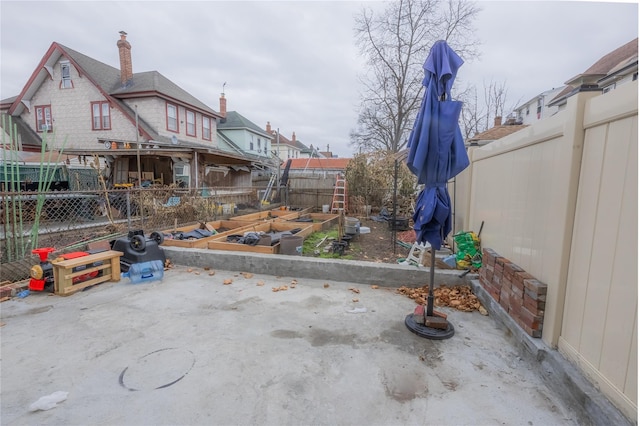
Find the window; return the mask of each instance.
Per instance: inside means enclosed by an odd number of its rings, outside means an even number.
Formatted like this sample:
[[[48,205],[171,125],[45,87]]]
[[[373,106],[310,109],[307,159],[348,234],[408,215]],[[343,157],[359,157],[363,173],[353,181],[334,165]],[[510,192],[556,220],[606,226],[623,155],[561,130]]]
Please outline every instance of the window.
[[[211,140],[211,122],[209,117],[202,116],[202,129],[203,139],[207,140]]]
[[[178,121],[178,109],[176,105],[171,104],[167,103],[167,130],[175,132],[179,132]]]
[[[636,81],[638,77],[638,72],[635,72],[632,76],[632,81]]]
[[[254,149],[254,145],[253,141],[250,141],[249,148],[252,152]]]
[[[177,187],[186,188],[190,187],[190,167],[188,163],[176,163],[173,168],[174,174],[174,183],[179,186]]]
[[[187,110],[186,113],[186,121],[187,125],[186,130],[186,134],[189,136],[196,136],[196,116],[194,112],[192,111]]]
[[[52,131],[51,105],[45,105],[43,106],[35,106],[36,114],[36,131],[39,132]]]
[[[111,129],[110,110],[109,103],[105,101],[100,102],[91,102],[92,110],[92,130],[107,130]]]
[[[258,152],[261,152],[261,140],[259,137],[257,140],[257,147]]]
[[[71,79],[70,67],[70,63],[68,62],[61,62],[60,66],[61,68],[61,79],[60,88],[64,89],[69,88],[73,88],[73,83]]]

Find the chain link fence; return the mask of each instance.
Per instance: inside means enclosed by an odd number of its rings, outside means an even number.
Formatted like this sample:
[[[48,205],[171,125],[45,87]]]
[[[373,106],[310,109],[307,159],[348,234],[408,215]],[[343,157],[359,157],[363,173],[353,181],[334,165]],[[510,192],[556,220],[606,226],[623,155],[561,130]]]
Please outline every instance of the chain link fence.
[[[127,235],[128,231],[143,230],[146,235],[156,231],[170,230],[175,227],[197,222],[208,222],[232,216],[240,210],[252,210],[260,207],[256,188],[207,188],[189,191],[167,188],[151,189],[120,189],[101,191],[5,192],[0,193],[0,282],[14,282],[28,278],[29,268],[40,260],[32,252],[33,248],[52,247],[56,249],[52,256],[85,249],[87,244],[103,240],[110,241]]]
[[[31,253],[34,248],[52,247],[56,250],[50,257],[74,251],[86,250],[89,243],[114,240],[126,236],[129,231],[143,231],[147,236],[156,231],[169,233],[175,228],[198,222],[204,223],[270,207],[262,205],[260,195],[264,194],[264,188],[251,187],[241,188],[204,188],[190,191],[176,188],[158,188],[95,190],[70,190],[43,192],[30,191],[0,192],[0,282],[13,282],[27,279],[31,266],[39,262],[39,258]],[[333,188],[298,188],[294,186],[283,189],[283,203],[296,207],[315,207],[319,209],[326,204],[330,205],[333,194]],[[384,208],[391,214],[393,204],[392,189],[379,188],[380,199],[372,212],[370,200],[357,196],[349,197],[349,215],[374,214]],[[410,217],[413,209],[412,198],[398,196],[396,203],[398,216]],[[79,175],[75,182],[84,182]]]

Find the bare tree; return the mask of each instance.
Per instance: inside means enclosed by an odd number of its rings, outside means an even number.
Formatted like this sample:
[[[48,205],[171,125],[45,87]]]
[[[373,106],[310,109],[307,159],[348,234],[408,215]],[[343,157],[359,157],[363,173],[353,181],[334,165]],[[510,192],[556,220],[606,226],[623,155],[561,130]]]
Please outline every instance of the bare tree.
[[[462,58],[467,60],[477,56],[477,42],[474,38],[472,24],[479,10],[474,3],[461,1],[419,0],[401,0],[388,3],[382,12],[376,13],[370,8],[363,8],[356,20],[356,42],[369,67],[367,73],[361,77],[363,88],[357,128],[351,132],[351,144],[365,151],[380,149],[395,152],[404,148],[422,99],[424,72],[422,66],[432,45],[438,40],[445,40]]]
[[[465,139],[470,138],[479,133],[486,131],[494,125],[494,118],[499,117],[506,118],[508,114],[515,109],[515,105],[510,108],[506,108],[506,102],[508,95],[508,90],[506,87],[506,81],[498,82],[493,80],[483,82],[483,92],[482,103],[478,96],[478,89],[474,86],[469,86],[463,91],[455,94],[455,98],[463,102],[463,107],[460,119],[461,123],[462,132]]]

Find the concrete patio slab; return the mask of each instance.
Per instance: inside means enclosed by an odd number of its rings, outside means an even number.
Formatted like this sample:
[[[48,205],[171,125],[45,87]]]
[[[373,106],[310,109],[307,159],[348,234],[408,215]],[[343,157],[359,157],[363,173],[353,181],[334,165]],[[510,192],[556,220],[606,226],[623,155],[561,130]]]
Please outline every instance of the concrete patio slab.
[[[67,297],[36,294],[2,303],[2,425],[33,424],[134,424],[229,425],[234,424],[300,425],[313,424],[394,425],[417,424],[440,425],[481,424],[532,425],[585,424],[589,422],[580,411],[541,379],[538,364],[519,354],[511,335],[491,317],[443,308],[455,328],[455,336],[446,340],[428,340],[412,334],[403,323],[416,304],[390,288],[372,289],[370,285],[291,276],[241,274],[245,270],[225,271],[180,266],[165,272],[163,280],[131,285],[126,278],[118,283],[105,283]],[[51,410],[29,412],[29,404],[56,391],[69,392],[67,399]],[[288,290],[272,291],[286,285]]]

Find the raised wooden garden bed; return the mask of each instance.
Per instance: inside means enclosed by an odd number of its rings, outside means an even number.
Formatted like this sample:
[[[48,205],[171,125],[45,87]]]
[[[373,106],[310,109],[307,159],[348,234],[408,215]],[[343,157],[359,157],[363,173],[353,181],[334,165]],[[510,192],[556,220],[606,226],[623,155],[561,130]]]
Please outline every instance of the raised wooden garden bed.
[[[238,251],[268,254],[276,254],[280,253],[280,241],[274,245],[250,245],[232,242],[227,242],[227,236],[236,234],[233,233],[226,236],[218,236],[208,241],[207,245],[208,249],[217,250]],[[259,233],[262,232],[267,233],[289,231],[300,228],[301,230],[294,235],[296,236],[305,237],[314,232],[312,224],[306,223],[298,223],[278,221],[250,225],[239,230],[238,235],[244,234],[246,232],[251,231]]]
[[[335,214],[317,213],[309,213],[305,214],[301,214],[299,217],[293,218],[281,218],[277,220],[282,221],[286,221],[287,223],[308,224],[312,225],[314,233],[315,232],[325,231],[338,224],[339,216]],[[312,222],[297,221],[301,219],[311,219]]]
[[[283,210],[277,209],[271,210],[252,213],[244,215],[231,217],[230,220],[240,221],[257,222],[261,222],[272,221],[278,219],[289,219],[296,218],[300,217],[300,215],[308,213],[314,209],[312,208],[309,208],[298,211]]]
[[[165,238],[163,245],[169,246],[189,248],[207,248],[207,243],[212,240],[219,237],[236,234],[241,234],[246,231],[244,228],[250,227],[256,224],[256,222],[251,222],[231,220],[219,220],[205,223],[206,227],[217,231],[217,233],[211,236],[197,239],[172,239],[166,238],[166,235],[171,234],[175,234],[181,232],[185,234],[201,228],[201,224],[196,224],[163,231]],[[221,229],[225,229],[225,231],[218,231]]]

